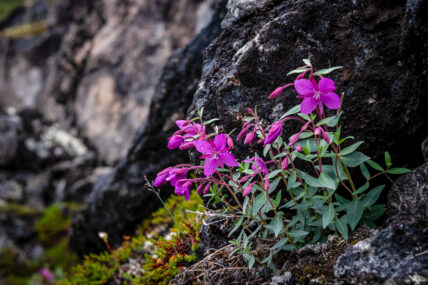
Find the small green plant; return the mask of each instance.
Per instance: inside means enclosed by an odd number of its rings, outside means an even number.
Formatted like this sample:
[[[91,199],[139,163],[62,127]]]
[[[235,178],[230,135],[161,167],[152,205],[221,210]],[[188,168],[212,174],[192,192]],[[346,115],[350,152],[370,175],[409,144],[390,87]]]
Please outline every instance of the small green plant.
[[[183,198],[175,196],[170,198],[165,202],[165,206],[154,213],[151,218],[144,221],[138,228],[134,237],[126,237],[121,246],[109,252],[104,252],[100,254],[91,254],[85,257],[83,264],[77,265],[67,272],[65,281],[60,281],[59,284],[110,284],[114,283],[127,284],[167,284],[185,265],[196,260],[195,252],[199,241],[198,232],[202,222],[198,220],[195,211],[199,210],[203,202],[197,194],[191,193],[192,201],[188,204]],[[134,271],[126,269],[130,260],[138,260],[138,264]],[[169,230],[169,238],[162,238],[161,233]]]
[[[179,129],[169,140],[168,148],[190,149],[194,148],[201,153],[202,165],[181,164],[161,171],[154,182],[156,187],[169,182],[175,189],[175,193],[189,199],[189,191],[195,183],[199,193],[204,193],[209,199],[208,204],[215,208],[223,208],[226,215],[234,217],[235,222],[229,234],[238,237],[230,241],[248,261],[250,269],[256,262],[278,272],[272,258],[281,251],[292,251],[306,244],[326,241],[328,235],[337,233],[348,239],[349,232],[354,230],[360,225],[374,226],[374,221],[384,213],[386,206],[376,203],[385,185],[376,185],[374,179],[383,174],[402,174],[410,170],[402,168],[392,168],[391,158],[388,152],[385,153],[385,167],[383,167],[358,150],[363,141],[350,144],[352,136],[342,137],[342,128],[340,124],[342,102],[344,97],[340,98],[335,92],[336,87],[334,81],[323,76],[341,67],[319,70],[315,72],[309,60],[304,59],[305,65],[288,73],[298,75],[294,82],[277,88],[268,98],[273,99],[277,97],[286,89],[293,86],[303,102],[284,113],[279,120],[266,127],[256,111],[250,110],[237,139],[244,139],[244,144],[263,144],[263,153],[253,153],[243,161],[237,161],[231,151],[235,146],[230,134],[219,133],[215,126],[213,133],[207,133],[207,127],[218,119],[203,121],[203,109],[199,113],[199,117],[185,121],[181,120],[176,122]],[[256,238],[272,243],[268,254],[262,258],[254,256],[255,248],[253,243]],[[300,130],[286,139],[282,138],[282,126],[292,120],[301,125]],[[351,177],[352,168],[359,169],[365,181],[357,186],[355,178]],[[336,110],[335,114],[327,117],[326,108]],[[187,178],[190,172],[196,173],[192,178]]]

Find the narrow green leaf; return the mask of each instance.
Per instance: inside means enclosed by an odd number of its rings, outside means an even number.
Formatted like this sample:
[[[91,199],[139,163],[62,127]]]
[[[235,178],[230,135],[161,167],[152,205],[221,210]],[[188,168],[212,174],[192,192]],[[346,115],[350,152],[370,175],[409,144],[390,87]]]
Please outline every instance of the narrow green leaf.
[[[268,153],[271,146],[270,144],[269,144],[265,146],[263,150],[263,156],[266,157],[267,153]]]
[[[371,160],[367,160],[367,162],[370,166],[376,170],[380,171],[384,171],[384,169],[377,163]]]
[[[310,175],[302,171],[299,171],[298,169],[300,177],[309,185],[315,187],[324,187],[322,183],[317,178],[313,177]]]
[[[340,219],[336,219],[336,228],[341,234],[344,238],[346,241],[348,238],[348,229],[346,223],[345,223]]]
[[[209,120],[205,122],[205,125],[208,125],[216,121],[220,121],[219,120],[218,118],[214,118],[214,119]]]
[[[387,167],[388,168],[392,165],[391,161],[391,157],[389,153],[386,151],[385,152],[385,164]]]
[[[254,200],[253,209],[253,214],[254,216],[257,215],[258,212],[265,203],[266,199],[266,194],[265,192],[261,192]]]
[[[369,182],[366,182],[363,186],[359,187],[353,194],[353,195],[357,195],[362,193],[366,191],[369,187]]]
[[[264,227],[270,230],[270,231],[274,233],[275,237],[277,237],[280,233],[283,228],[283,223],[281,218],[280,215],[278,215],[274,217],[269,225],[268,225]]]
[[[280,119],[282,119],[288,116],[298,113],[300,110],[300,105],[301,104],[297,105],[288,110],[287,112],[282,115]]]
[[[411,172],[411,170],[404,168],[392,168],[388,170],[387,169],[387,173],[392,174],[402,174]]]
[[[289,235],[292,237],[296,238],[300,238],[305,236],[309,233],[303,230],[293,230],[289,232]]]
[[[293,74],[299,73],[303,73],[305,71],[309,69],[307,68],[297,68],[299,69],[295,69],[289,72],[288,72],[286,76]]]
[[[268,176],[269,179],[273,179],[275,177],[280,173],[282,172],[282,169],[277,169],[277,170],[270,172]]]
[[[355,229],[359,222],[363,214],[364,209],[362,204],[360,200],[358,199],[354,199],[349,206],[349,208],[347,214],[348,218],[352,231]]]
[[[364,141],[359,141],[361,142],[358,142],[352,145],[347,147],[340,151],[339,155],[342,156],[348,155],[349,154],[355,151],[363,142]]]
[[[229,231],[228,237],[230,237],[241,225],[245,217],[243,214],[241,217],[236,223],[230,232]]]
[[[278,177],[272,181],[269,186],[268,193],[269,194],[273,192],[277,188],[280,181],[281,181],[281,177]]]
[[[339,114],[332,116],[326,118],[321,120],[316,124],[319,126],[325,124],[330,127],[336,126],[341,116],[342,112],[339,113]]]
[[[358,166],[362,163],[370,159],[371,158],[367,156],[360,152],[354,152],[352,153],[342,157],[343,162],[348,166],[350,167],[354,167]]]
[[[373,205],[376,202],[385,186],[386,185],[381,185],[376,187],[369,192],[367,193],[362,202],[363,206],[366,207]]]
[[[324,173],[326,172],[322,172],[319,177],[319,182],[325,187],[329,189],[331,189],[335,190],[336,188],[336,184],[333,179],[328,176],[328,175]],[[311,186],[313,186],[312,184]]]
[[[363,175],[366,179],[369,179],[370,178],[370,174],[367,168],[363,162],[361,165],[360,163],[360,169]]]
[[[322,214],[322,218],[323,226],[324,229],[333,221],[335,214],[334,208],[332,204],[331,204],[327,207],[326,207]]]
[[[321,75],[325,75],[333,71],[344,67],[340,66],[334,66],[336,67],[332,67],[327,69],[322,69],[315,72],[317,74]]]
[[[312,65],[309,59],[303,59],[303,62],[307,65],[312,66]]]

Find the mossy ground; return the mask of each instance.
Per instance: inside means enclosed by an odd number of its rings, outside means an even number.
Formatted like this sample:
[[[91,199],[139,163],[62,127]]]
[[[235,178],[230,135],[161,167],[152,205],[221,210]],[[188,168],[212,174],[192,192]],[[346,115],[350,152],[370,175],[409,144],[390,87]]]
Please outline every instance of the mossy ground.
[[[188,203],[180,196],[174,196],[168,199],[165,204],[175,218],[173,219],[165,208],[161,208],[153,214],[151,218],[144,221],[138,228],[134,237],[125,237],[121,246],[111,251],[98,254],[91,254],[85,257],[83,263],[76,266],[66,273],[66,279],[58,283],[63,285],[86,284],[166,284],[178,274],[182,268],[196,260],[195,252],[199,241],[198,233],[202,222],[193,211],[203,210],[202,201],[197,194],[192,193]]]

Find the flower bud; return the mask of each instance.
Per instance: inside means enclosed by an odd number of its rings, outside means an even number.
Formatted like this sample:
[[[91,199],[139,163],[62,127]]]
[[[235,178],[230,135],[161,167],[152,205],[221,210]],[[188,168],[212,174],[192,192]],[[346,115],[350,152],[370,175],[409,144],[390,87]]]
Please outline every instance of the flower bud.
[[[296,151],[301,152],[302,152],[302,147],[299,145],[298,145],[295,147]]]
[[[198,186],[196,193],[199,194],[200,194],[205,185],[206,184],[202,183]]]
[[[249,133],[248,133],[245,138],[244,143],[245,144],[253,144],[255,139],[255,133],[254,131]]]
[[[169,138],[168,148],[170,149],[174,149],[178,147],[184,142],[184,138],[182,136],[178,135],[173,135],[173,136]]]
[[[281,168],[284,170],[288,168],[289,160],[288,162],[288,157],[285,157],[283,161],[282,160]]]
[[[249,175],[247,175],[243,177],[238,181],[241,183],[243,183],[247,181],[251,176]]]
[[[181,145],[179,147],[180,150],[184,150],[193,148],[194,146],[193,142],[186,142]]]
[[[254,185],[256,182],[257,181],[250,183],[244,190],[243,195],[244,197],[250,194]]]
[[[268,191],[270,186],[270,181],[267,175],[265,178],[265,184],[264,182],[265,190],[266,191]]]
[[[229,149],[233,149],[234,148],[234,144],[232,138],[229,136],[227,136],[227,144],[229,148]]]
[[[290,140],[288,145],[290,146],[295,144],[299,139],[300,133],[298,134],[296,134],[292,136]]]
[[[203,194],[207,194],[209,191],[210,187],[210,183],[208,183],[205,187],[203,191]]]
[[[272,125],[266,138],[264,142],[264,145],[270,144],[272,143],[281,135],[282,131],[282,123],[281,121],[277,121]]]
[[[238,135],[237,138],[237,140],[241,140],[244,136],[246,133],[248,129],[247,127],[244,127]]]
[[[285,88],[285,86],[282,86],[277,88],[269,95],[269,99],[273,99],[279,96],[280,95],[281,95]]]

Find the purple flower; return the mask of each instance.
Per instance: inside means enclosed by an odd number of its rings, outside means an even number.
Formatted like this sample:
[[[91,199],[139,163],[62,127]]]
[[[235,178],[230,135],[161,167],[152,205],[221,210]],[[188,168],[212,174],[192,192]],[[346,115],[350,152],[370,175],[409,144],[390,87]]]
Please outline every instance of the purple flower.
[[[177,181],[186,178],[188,170],[189,169],[183,168],[178,168],[168,167],[157,174],[157,176],[153,184],[153,186],[158,187],[168,182],[170,182],[171,186],[175,186]]]
[[[190,194],[190,190],[192,183],[192,181],[187,179],[181,179],[176,182],[174,194],[185,197],[186,201],[190,200],[189,199]]]
[[[264,142],[264,145],[270,144],[274,142],[277,138],[277,137],[281,135],[282,129],[282,123],[281,121],[277,121],[272,125],[266,138]]]
[[[43,268],[38,271],[38,272],[45,280],[50,281],[54,281],[54,277],[50,270],[45,268]]]
[[[211,176],[217,170],[219,163],[223,169],[225,164],[231,167],[238,166],[235,157],[227,151],[231,148],[227,144],[227,135],[223,134],[215,136],[214,143],[209,143],[205,141],[195,141],[194,144],[195,148],[202,154],[201,158],[206,158],[204,165],[204,173],[206,177]]]
[[[179,147],[183,144],[184,140],[184,138],[180,135],[174,135],[167,140],[169,140],[168,144],[168,148],[170,149],[174,149]]]
[[[255,172],[255,174],[260,173],[264,175],[268,175],[269,173],[265,163],[262,158],[258,157],[253,157],[251,158],[243,161],[246,162],[253,162],[252,167],[252,168]]]
[[[299,95],[298,98],[304,98],[301,104],[301,112],[305,114],[309,114],[315,110],[318,107],[322,115],[323,112],[323,104],[332,109],[337,109],[340,107],[341,103],[339,96],[333,92],[336,88],[333,80],[327,78],[323,78],[317,83],[314,79],[311,81],[307,79],[300,79],[294,81],[294,85],[296,90]]]

